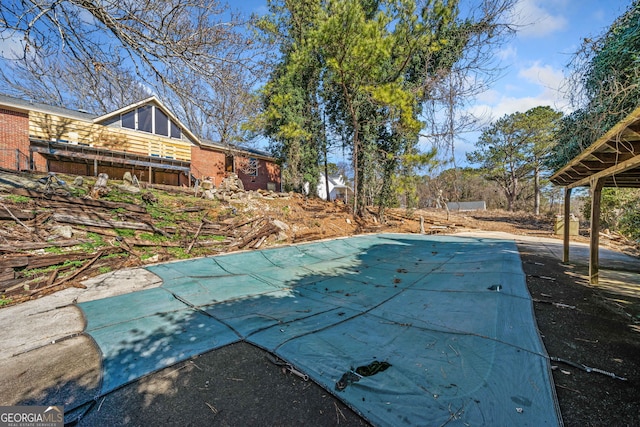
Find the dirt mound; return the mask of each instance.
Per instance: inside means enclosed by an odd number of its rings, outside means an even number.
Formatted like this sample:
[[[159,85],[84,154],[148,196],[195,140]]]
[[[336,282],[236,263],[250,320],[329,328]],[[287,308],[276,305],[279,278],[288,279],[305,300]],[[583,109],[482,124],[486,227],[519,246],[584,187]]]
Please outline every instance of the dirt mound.
[[[389,211],[386,222],[380,224],[371,214],[368,220],[355,219],[348,206],[341,202],[328,202],[295,194],[222,189],[218,191],[164,186],[133,186],[130,182],[63,176],[2,172],[0,176],[0,265],[0,304],[7,305],[42,296],[70,286],[84,286],[80,283],[89,277],[117,269],[165,261],[330,238],[366,232],[449,232],[457,229],[458,223],[441,218],[434,213],[409,213],[399,210]]]
[[[542,236],[553,236],[553,218],[501,211],[449,212],[435,209],[420,210],[388,209],[383,220],[379,220],[372,209],[364,218],[355,218],[347,205],[339,201],[329,202],[296,194],[223,188],[213,189],[134,185],[130,182],[52,175],[38,175],[0,171],[0,304],[4,305],[28,300],[71,286],[82,286],[81,282],[89,277],[116,269],[178,259],[346,236],[363,233],[388,232],[437,234],[473,229]],[[621,243],[620,239],[603,239],[605,243]],[[576,239],[588,241],[585,236]]]

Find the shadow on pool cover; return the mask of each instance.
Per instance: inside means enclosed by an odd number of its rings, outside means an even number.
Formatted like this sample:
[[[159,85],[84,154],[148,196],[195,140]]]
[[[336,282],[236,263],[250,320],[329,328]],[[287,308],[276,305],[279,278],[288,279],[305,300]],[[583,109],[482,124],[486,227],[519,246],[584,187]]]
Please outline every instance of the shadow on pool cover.
[[[86,332],[98,343],[103,355],[103,394],[181,360],[242,340],[268,350],[306,374],[375,425],[562,425],[547,358],[535,325],[531,300],[514,241],[443,236],[381,234],[369,235],[155,265],[147,268],[163,279],[162,287],[79,304],[87,320]]]

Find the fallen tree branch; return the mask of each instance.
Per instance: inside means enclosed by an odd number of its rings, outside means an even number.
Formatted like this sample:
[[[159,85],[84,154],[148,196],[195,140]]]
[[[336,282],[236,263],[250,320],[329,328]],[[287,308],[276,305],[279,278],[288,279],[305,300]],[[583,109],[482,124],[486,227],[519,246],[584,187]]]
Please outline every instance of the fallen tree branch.
[[[151,230],[155,233],[160,234],[167,238],[167,239],[171,239],[172,237],[171,235],[155,226],[152,222],[144,220],[142,220],[142,224],[143,224],[151,228]],[[129,215],[125,215],[125,217],[130,218],[132,217]]]
[[[257,243],[253,246],[255,248],[253,249],[258,249],[266,239],[267,238],[266,234],[265,236],[262,236]]]
[[[176,242],[156,242],[144,240],[127,238],[125,240],[124,237],[122,241],[131,246],[145,246],[150,247],[154,246],[161,247],[181,247],[183,244]]]
[[[611,372],[605,371],[601,369],[591,367],[564,359],[556,357],[550,357],[549,358],[551,361],[563,363],[574,367],[582,370],[588,373],[592,373],[592,372],[601,374],[618,380],[627,381],[627,378],[621,377]]]
[[[279,232],[280,229],[272,223],[267,223],[254,234],[246,237],[241,240],[236,246],[241,249],[255,242],[264,236],[267,237],[272,234]]]
[[[202,219],[196,233],[195,234],[193,239],[187,249],[186,252],[188,254],[190,253],[202,230],[205,223],[204,221],[206,217],[206,213]]]
[[[11,212],[8,207],[1,203],[0,202],[0,206],[6,210],[6,211],[13,220],[24,228],[31,233],[34,231],[31,228],[26,225]]]
[[[87,263],[82,267],[69,276],[63,278],[55,282],[51,285],[47,287],[40,289],[43,290],[49,287],[54,287],[60,285],[69,281],[73,279],[89,268],[93,264],[100,258],[104,255],[104,251],[101,251]]]
[[[139,222],[116,221],[105,219],[99,219],[97,220],[92,218],[55,213],[52,218],[57,222],[79,225],[99,227],[104,228],[113,228],[130,229],[148,231],[155,231],[153,227],[146,223]]]
[[[0,220],[16,219],[17,218],[21,220],[33,220],[36,215],[32,212],[26,212],[21,210],[11,211],[5,207],[8,213],[0,212]]]
[[[221,233],[225,233],[239,228],[245,225],[251,224],[251,223],[265,219],[264,217],[255,217],[237,224],[232,224],[220,230]]]
[[[117,209],[119,208],[138,213],[148,213],[144,206],[134,204],[108,201],[91,199],[85,199],[77,197],[56,195],[47,194],[23,188],[15,188],[10,191],[13,194],[25,196],[33,198],[42,199],[66,203],[74,205],[80,205],[110,209]]]
[[[74,246],[85,243],[90,242],[90,240],[83,239],[79,240],[68,240],[56,242],[18,242],[10,244],[4,245],[0,245],[0,252],[18,252],[27,250],[31,250],[42,249],[52,247],[65,247]]]

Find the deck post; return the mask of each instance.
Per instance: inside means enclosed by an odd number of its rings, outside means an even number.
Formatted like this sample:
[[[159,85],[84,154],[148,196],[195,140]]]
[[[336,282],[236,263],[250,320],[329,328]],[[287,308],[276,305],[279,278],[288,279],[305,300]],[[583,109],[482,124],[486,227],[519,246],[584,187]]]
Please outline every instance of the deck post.
[[[598,284],[599,274],[599,237],[600,223],[601,201],[601,194],[604,183],[604,178],[590,178],[591,206],[591,217],[590,240],[589,280],[590,284]]]
[[[563,259],[562,259],[564,263],[569,262],[569,256],[570,216],[570,206],[571,188],[565,187],[564,202],[564,210],[563,243]]]

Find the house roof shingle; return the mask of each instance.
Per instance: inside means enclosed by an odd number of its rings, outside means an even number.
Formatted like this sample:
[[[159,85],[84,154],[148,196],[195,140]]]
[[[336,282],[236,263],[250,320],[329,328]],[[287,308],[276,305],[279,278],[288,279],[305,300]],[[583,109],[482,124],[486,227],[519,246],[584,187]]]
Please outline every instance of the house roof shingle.
[[[30,101],[17,98],[6,95],[0,94],[0,105],[8,106],[16,109],[28,112],[29,111],[36,111],[76,119],[88,121],[94,120],[97,116],[91,113],[83,111],[78,111],[62,107],[47,105],[47,104]]]

